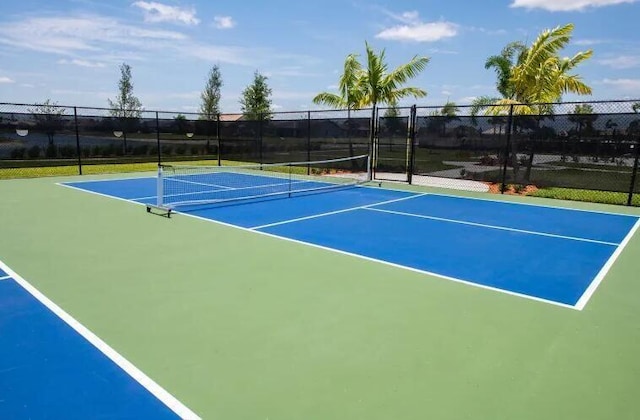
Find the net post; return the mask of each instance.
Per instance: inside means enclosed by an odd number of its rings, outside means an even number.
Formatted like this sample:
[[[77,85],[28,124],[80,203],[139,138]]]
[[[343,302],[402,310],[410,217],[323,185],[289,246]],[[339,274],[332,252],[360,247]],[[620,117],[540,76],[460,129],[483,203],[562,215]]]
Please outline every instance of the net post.
[[[163,204],[163,193],[164,195],[163,186],[163,172],[162,165],[158,164],[157,183],[157,206],[162,208]]]
[[[156,110],[155,114],[156,130],[157,155],[159,168],[162,162],[161,141],[160,136],[159,115],[159,114]]]
[[[640,141],[637,141],[632,145],[635,149],[634,165],[633,167],[632,174],[630,182],[630,187],[627,199],[626,206],[631,206],[633,203],[633,198],[635,191],[635,187],[640,157]]]

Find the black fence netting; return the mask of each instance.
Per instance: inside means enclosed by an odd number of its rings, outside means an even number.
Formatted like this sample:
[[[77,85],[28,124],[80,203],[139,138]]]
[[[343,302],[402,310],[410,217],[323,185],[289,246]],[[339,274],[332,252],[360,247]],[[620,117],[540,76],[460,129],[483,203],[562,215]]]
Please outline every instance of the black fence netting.
[[[409,134],[411,129],[410,124],[412,121],[411,116],[412,108],[380,108],[378,111],[377,128],[377,149],[375,170],[377,179],[386,180],[409,181],[408,175],[410,171],[410,138]]]
[[[31,105],[0,103],[0,178],[153,170],[159,162],[195,161],[209,165],[318,161],[370,154],[375,178],[444,187],[640,206],[640,182],[637,172],[640,137],[640,106],[637,101],[605,101],[597,102],[494,106],[476,108],[449,104],[443,107],[386,108],[358,110],[312,111],[271,113],[249,121],[240,114],[204,116],[200,114],[152,111],[134,111],[54,105],[49,103]]]

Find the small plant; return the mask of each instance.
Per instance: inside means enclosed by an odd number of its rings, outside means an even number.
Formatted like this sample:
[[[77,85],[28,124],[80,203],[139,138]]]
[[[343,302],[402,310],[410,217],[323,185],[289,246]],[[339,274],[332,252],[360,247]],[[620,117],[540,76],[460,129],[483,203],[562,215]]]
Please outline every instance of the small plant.
[[[63,158],[71,158],[75,156],[76,154],[76,147],[69,145],[63,145],[58,148],[59,155]]]
[[[496,166],[498,163],[498,159],[495,157],[487,155],[485,155],[480,158],[479,163],[480,165],[485,166]]]
[[[580,163],[581,161],[581,160],[580,156],[576,155],[573,155],[572,158],[572,162],[576,163]]]
[[[11,150],[11,154],[10,155],[11,159],[24,159],[27,149],[25,148],[16,148]]]
[[[528,165],[528,157],[525,155],[521,155],[518,157],[518,161],[521,166],[524,166]]]
[[[464,168],[463,167],[460,171],[460,177],[464,179],[466,177],[467,173],[466,169]]]
[[[520,194],[522,193],[526,190],[526,186],[521,184],[516,184],[513,186],[513,190],[516,194]]]
[[[53,144],[49,144],[45,150],[45,157],[49,158],[53,158],[57,157],[57,151],[58,153],[57,147]]]
[[[34,159],[39,157],[40,155],[41,150],[40,146],[35,145],[28,149],[27,153],[28,157]]]

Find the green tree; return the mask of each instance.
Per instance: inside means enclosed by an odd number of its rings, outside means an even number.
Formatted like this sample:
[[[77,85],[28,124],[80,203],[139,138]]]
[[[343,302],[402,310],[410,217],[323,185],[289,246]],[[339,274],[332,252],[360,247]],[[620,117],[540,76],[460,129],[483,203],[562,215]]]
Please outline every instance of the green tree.
[[[221,111],[219,103],[221,98],[221,88],[223,84],[220,70],[218,65],[214,65],[210,70],[205,88],[201,93],[201,103],[200,110],[201,118],[209,121],[214,120]]]
[[[178,114],[174,119],[175,124],[177,132],[180,134],[184,134],[187,132],[188,124],[186,116],[182,114]]]
[[[635,102],[637,103],[632,104],[632,109],[634,113],[640,113],[640,102]]]
[[[50,99],[46,99],[43,103],[34,105],[34,108],[29,108],[28,111],[33,114],[36,123],[36,127],[44,132],[47,136],[50,149],[54,147],[54,138],[56,131],[61,129],[64,125],[64,121],[63,116],[66,112],[66,108],[59,106],[56,102],[52,102]]]
[[[123,134],[123,146],[126,153],[127,147],[127,132],[131,131],[141,116],[143,108],[141,102],[133,93],[133,86],[131,68],[128,64],[124,63],[120,66],[121,76],[118,85],[118,94],[114,100],[108,99],[111,115],[118,118],[121,124]]]
[[[242,112],[246,119],[251,120],[269,120],[272,114],[271,107],[272,102],[270,98],[272,92],[267,83],[268,78],[255,70],[253,82],[243,90],[241,99],[240,100]]]
[[[585,127],[589,132],[593,132],[593,123],[597,120],[599,116],[595,113],[592,105],[588,104],[576,104],[572,113],[568,116],[568,120],[576,124],[576,132],[581,133]]]
[[[366,68],[359,72],[357,89],[359,101],[358,108],[372,106],[372,125],[375,117],[375,108],[380,104],[397,104],[402,99],[407,97],[422,98],[428,94],[425,90],[415,87],[404,86],[410,79],[414,78],[425,69],[430,59],[425,56],[415,56],[408,62],[397,67],[390,72],[387,64],[385,50],[376,53],[369,44],[365,42],[366,50]]]
[[[472,111],[474,115],[484,108],[488,115],[506,115],[511,109],[515,115],[536,115],[538,129],[543,118],[553,114],[552,103],[560,101],[565,93],[584,95],[592,94],[591,88],[581,80],[580,76],[572,73],[577,66],[592,56],[592,50],[578,52],[572,58],[560,57],[560,52],[569,44],[574,27],[572,23],[552,29],[544,30],[528,47],[515,43],[508,44],[499,56],[489,57],[484,66],[488,68],[494,68],[498,74],[497,88],[502,97],[494,99],[486,97],[479,98],[474,104]],[[512,163],[516,177],[519,169],[517,158],[517,142],[513,141]],[[528,180],[535,150],[531,147],[526,178]]]
[[[338,88],[339,94],[324,92],[320,93],[313,98],[314,104],[326,105],[335,109],[346,109],[350,111],[354,109],[358,109],[360,103],[361,95],[360,87],[358,82],[359,78],[362,73],[362,67],[358,59],[358,55],[354,54],[348,54],[345,60],[343,68],[343,72],[339,80]]]

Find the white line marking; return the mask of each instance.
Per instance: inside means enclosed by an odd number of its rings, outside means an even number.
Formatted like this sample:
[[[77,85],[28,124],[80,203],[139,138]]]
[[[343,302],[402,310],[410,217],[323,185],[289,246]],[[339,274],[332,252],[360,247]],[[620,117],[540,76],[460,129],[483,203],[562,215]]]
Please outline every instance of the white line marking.
[[[542,236],[562,239],[601,244],[611,246],[617,246],[620,244],[609,242],[589,239],[541,232],[491,225],[452,219],[443,218],[434,216],[423,215],[390,210],[366,207],[364,210],[374,211],[398,215],[432,220],[451,223],[460,224],[478,227],[514,232],[526,234]]]
[[[152,172],[147,171],[145,172],[139,172],[140,176],[120,177],[115,178],[93,179],[85,179],[74,181],[55,182],[58,185],[63,185],[67,183],[83,183],[98,182],[121,181],[132,180],[149,179],[154,180],[158,177],[151,176],[147,176]],[[113,176],[117,176],[118,174],[113,173],[111,174],[99,174],[77,175],[71,175],[66,177],[83,177],[102,176],[109,175]]]
[[[110,195],[93,191],[92,191],[71,185],[65,184],[57,184],[66,188],[73,189],[79,191],[96,195],[109,198],[114,199],[120,200],[125,202],[138,204],[147,206],[146,205],[146,204],[133,201],[131,201],[135,199],[127,199]]]
[[[234,189],[231,187],[229,187],[217,184],[200,182],[194,181],[185,180],[167,176],[165,179],[167,181],[182,183],[197,185],[200,185],[210,187],[214,187],[226,189]]]
[[[632,228],[608,260],[582,295],[576,304],[577,310],[582,310],[595,292],[598,287],[617,259],[631,239],[640,227],[640,219],[638,219]]]
[[[141,385],[156,397],[164,404],[179,416],[184,419],[201,419],[197,415],[168,392],[146,375],[78,321],[62,309],[33,286],[23,278],[0,261],[0,268],[7,273],[24,289],[61,319],[95,347],[115,363]]]
[[[0,281],[5,280],[11,279],[11,276],[7,276],[9,275],[0,277]]]
[[[306,183],[318,183],[329,184],[325,182],[306,180],[302,181],[293,181],[290,183],[266,184],[262,185],[251,186],[235,188],[231,187],[224,187],[228,189],[223,191],[254,189],[268,187],[286,186],[295,184]],[[182,193],[169,194],[165,194],[164,197],[176,197],[190,195],[203,194],[207,194],[216,192],[220,192],[220,190],[209,190],[207,191],[197,191]],[[157,197],[156,195],[144,197],[134,198],[130,199],[136,201],[152,199]],[[210,200],[191,200],[187,201],[196,203]],[[179,201],[177,202],[170,202],[166,204],[180,204],[184,203]],[[283,191],[276,194],[285,194],[290,191]],[[259,196],[249,196],[248,198],[254,198]],[[290,192],[296,192],[294,189]]]
[[[262,225],[258,226],[250,227],[249,230],[256,230],[291,223],[318,218],[324,217],[337,214],[368,208],[368,207],[386,204],[402,201],[415,198],[426,195],[426,194],[417,194],[404,197],[398,199],[394,199],[350,208],[344,209],[328,212],[297,218]]]
[[[486,286],[469,281],[446,276],[393,263],[343,251],[293,239],[275,235],[260,231],[255,228],[247,228],[187,213],[182,213],[178,211],[174,211],[174,213],[204,221],[213,223],[232,228],[250,232],[295,243],[303,244],[308,246],[383,264],[448,280],[469,285],[478,288],[495,291],[509,295],[516,296],[561,307],[577,310],[582,310],[586,304],[583,300],[586,294],[581,298],[575,306],[570,305],[506,290]],[[438,195],[447,197],[476,199],[486,201],[519,205],[527,205],[537,207],[544,207],[555,208],[565,210],[572,210],[574,209],[525,203],[520,203],[469,197],[452,196],[444,194],[423,193],[418,195],[422,196],[429,195]],[[142,206],[146,206],[146,204],[118,197],[108,195],[87,190],[64,184],[59,185],[92,194]],[[623,216],[638,217],[636,216],[616,213],[612,213],[575,209],[579,211]],[[620,248],[629,241],[634,231],[638,229],[638,221],[625,240],[621,241]],[[384,188],[388,191],[394,191],[412,194],[418,194],[414,191],[397,189]],[[365,188],[379,189],[379,187],[361,186]],[[595,292],[596,285],[591,293]],[[612,266],[614,261],[610,261]],[[582,307],[577,306],[582,303]]]
[[[561,210],[583,212],[597,214],[632,217],[637,219],[638,215],[611,212],[595,210],[582,209],[567,207],[555,206],[547,204],[530,203],[513,201],[502,200],[480,197],[475,197],[438,193],[429,193],[429,195],[461,199],[475,200],[482,201],[514,205],[528,206]],[[402,191],[406,192],[412,190],[406,190],[391,188],[387,188],[385,185],[384,189],[395,191]],[[375,186],[367,186],[367,188],[380,188]],[[424,187],[416,185],[415,186],[423,188],[435,188],[433,187]],[[570,201],[568,200],[557,200],[560,201]],[[529,197],[534,199],[539,197]],[[498,194],[494,194],[498,196],[503,196]],[[410,186],[414,184],[406,184]],[[489,193],[481,193],[485,195]]]
[[[597,210],[581,209],[569,207],[555,206],[548,204],[531,203],[503,200],[490,198],[465,196],[449,194],[428,192],[424,195],[429,195],[463,199],[475,200],[515,205],[529,206],[536,207],[589,213],[609,215],[633,217],[636,218],[638,215]],[[156,179],[156,177],[142,176],[144,173],[139,177],[113,178],[105,179],[70,181],[55,184],[59,185],[66,186],[66,183],[102,182],[128,180],[133,179]],[[390,188],[385,185],[384,190],[391,191],[395,191],[409,193],[418,193],[420,192],[409,189]],[[414,184],[405,184],[405,185],[422,189],[429,189],[435,187],[426,187]],[[377,185],[362,185],[363,188],[380,189]],[[372,180],[371,183],[386,182],[383,180]],[[95,176],[93,175],[82,175],[85,176]],[[564,202],[569,200],[559,200]],[[531,198],[536,199],[536,197]]]
[[[410,271],[435,277],[441,279],[447,280],[483,289],[523,298],[552,305],[575,310],[574,306],[558,302],[507,290],[484,285],[470,281],[447,276],[432,272],[369,257],[362,255],[303,241],[268,233],[263,231],[255,230],[195,215],[186,213],[175,212],[175,213],[207,222],[213,223],[232,228],[255,233],[261,235],[311,247],[364,260],[378,263]]]

